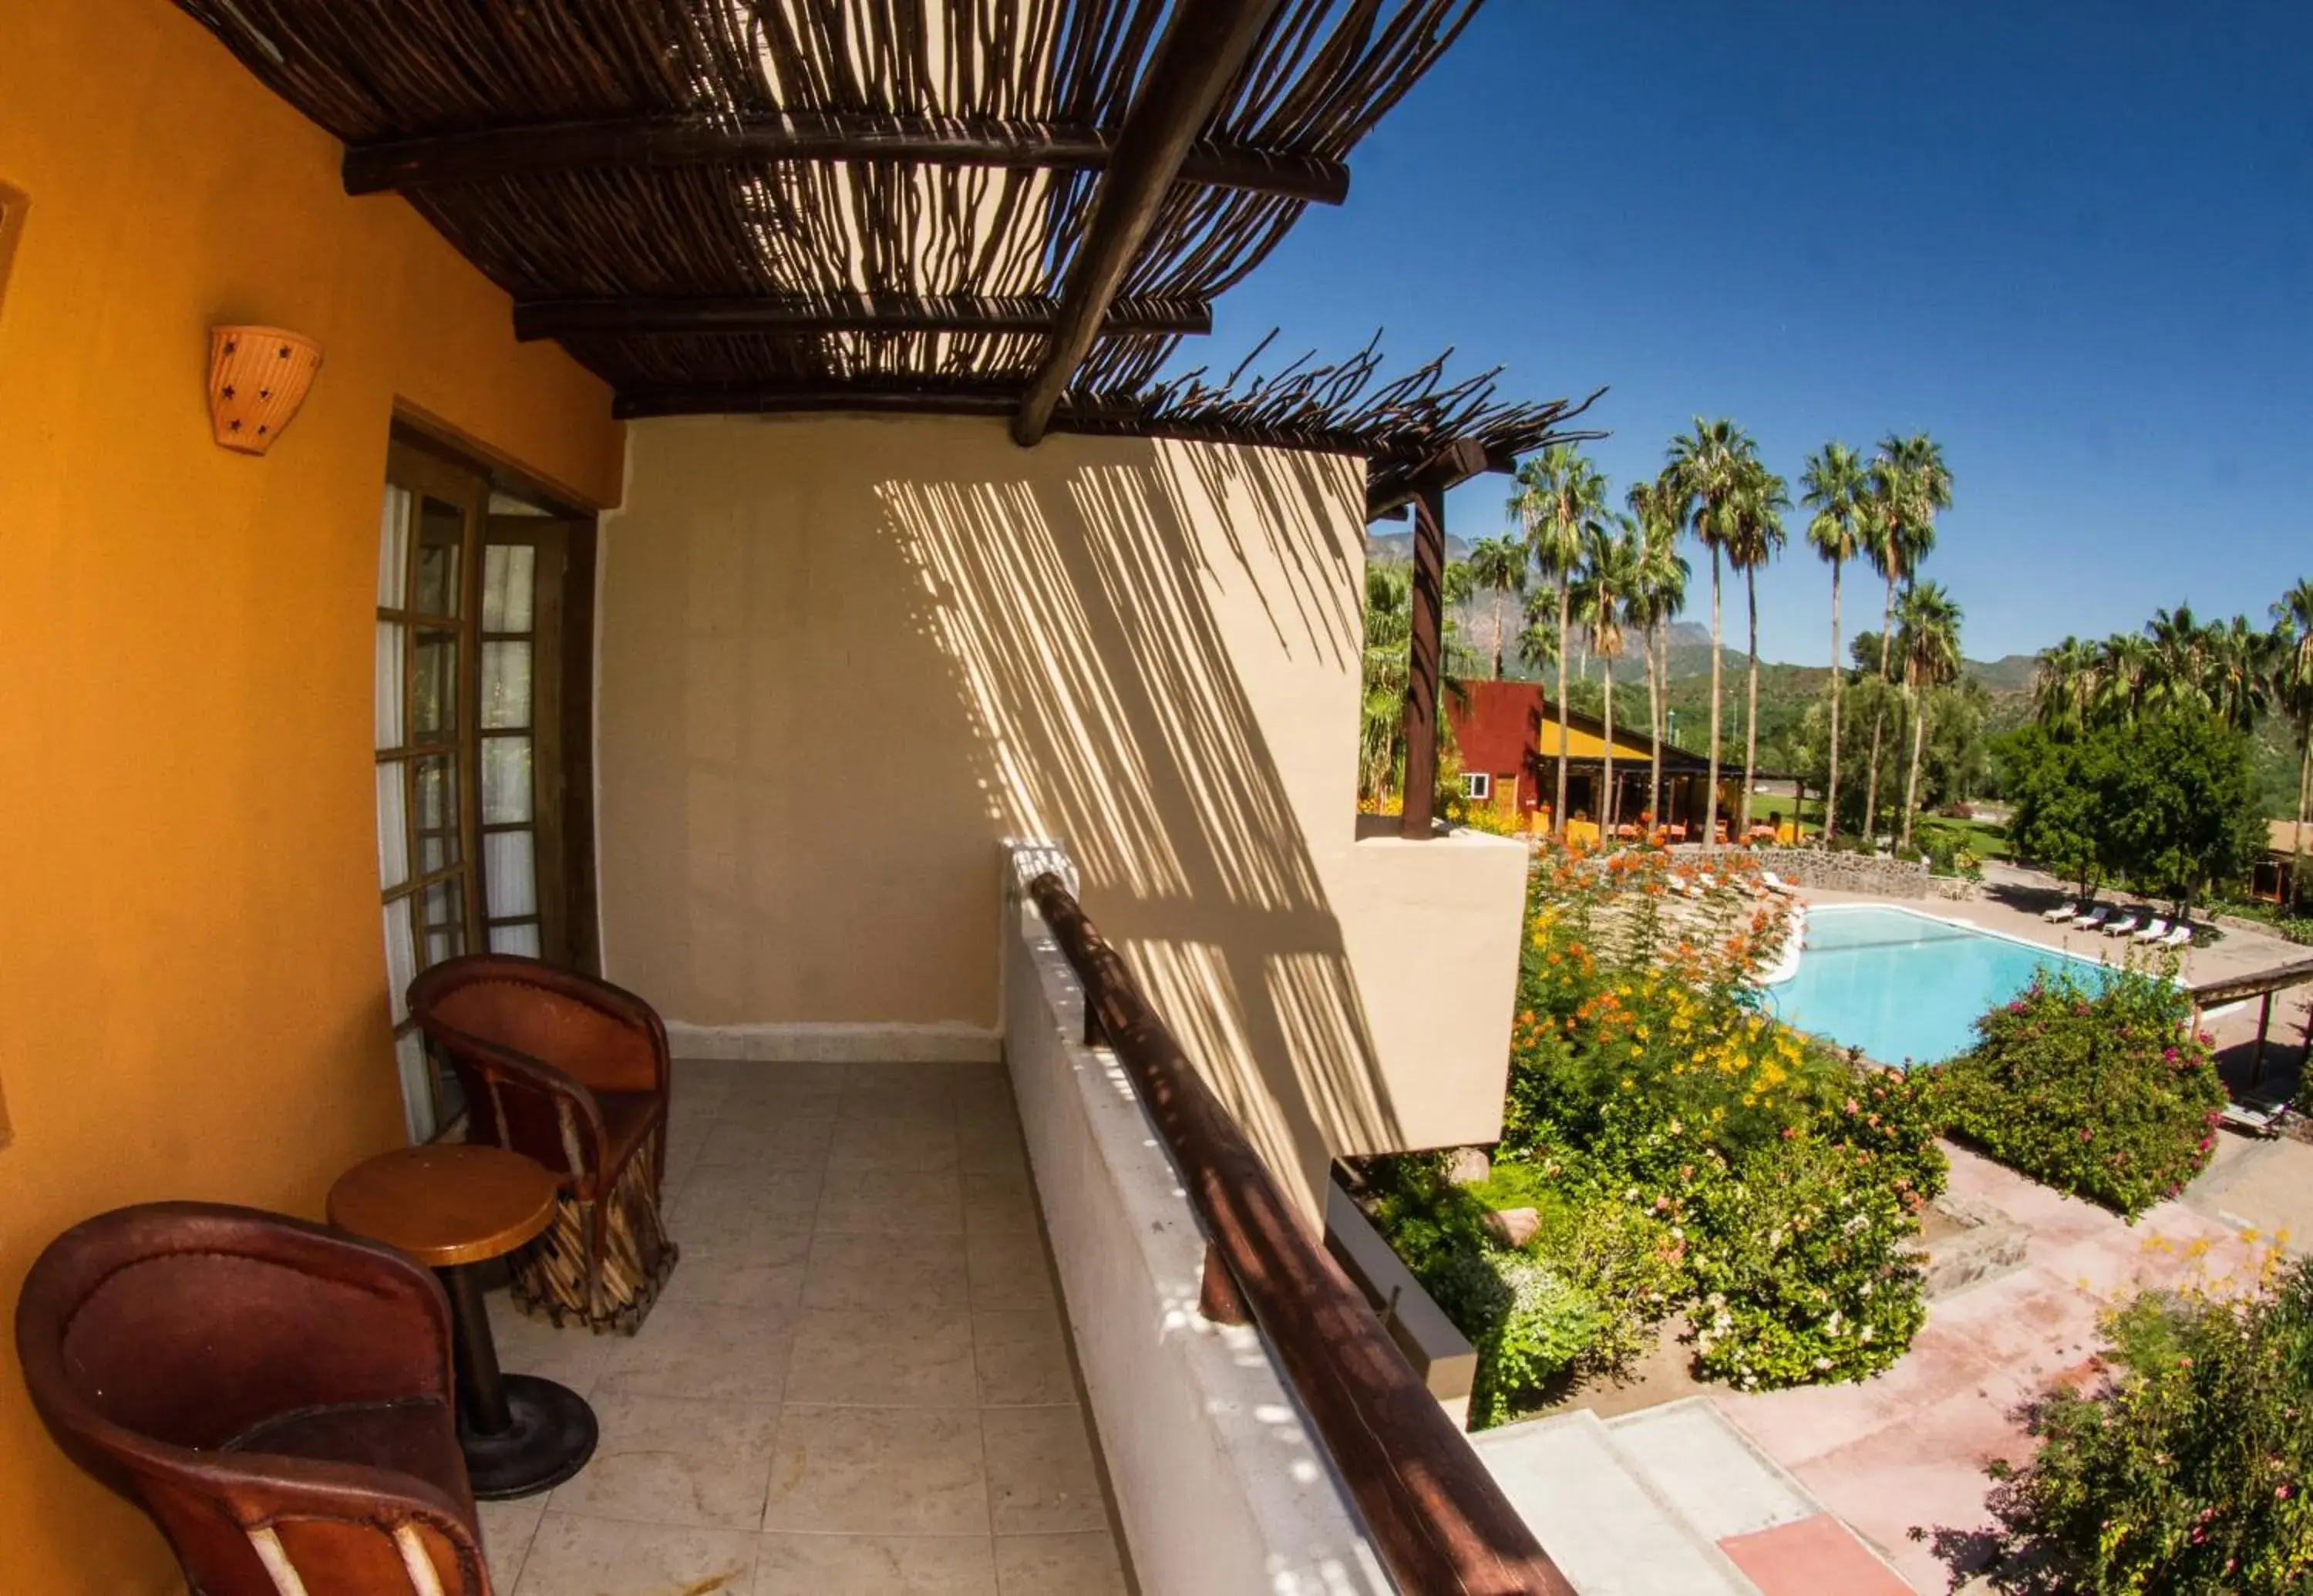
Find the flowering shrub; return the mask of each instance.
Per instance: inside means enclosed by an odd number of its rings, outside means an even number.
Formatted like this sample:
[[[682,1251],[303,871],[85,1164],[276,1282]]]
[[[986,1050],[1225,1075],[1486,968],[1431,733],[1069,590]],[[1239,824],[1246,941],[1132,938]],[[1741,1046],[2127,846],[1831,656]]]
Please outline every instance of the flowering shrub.
[[[1923,1320],[1919,1269],[1911,1254],[1920,1208],[1941,1189],[1945,1166],[1917,1085],[1899,1075],[1861,1068],[1762,1013],[1755,975],[1779,955],[1787,929],[1781,904],[1752,888],[1753,862],[1729,852],[1696,863],[1655,850],[1625,850],[1599,858],[1552,845],[1539,851],[1529,907],[1503,1134],[1491,1178],[1479,1188],[1401,1197],[1385,1230],[1410,1261],[1444,1235],[1440,1205],[1485,1208],[1534,1207],[1542,1221],[1527,1254],[1589,1307],[1583,1349],[1560,1362],[1579,1320],[1561,1292],[1533,1287],[1536,1329],[1499,1335],[1521,1277],[1517,1261],[1481,1248],[1495,1293],[1486,1301],[1465,1266],[1444,1272],[1442,1306],[1482,1349],[1480,1423],[1508,1415],[1535,1386],[1529,1369],[1613,1369],[1646,1348],[1668,1312],[1688,1309],[1704,1371],[1756,1387],[1862,1377],[1898,1357]],[[1528,1339],[1542,1352],[1521,1363]]]
[[[2041,1449],[2027,1466],[1992,1465],[1999,1588],[2044,1596],[2062,1592],[2163,1592],[2199,1596],[2257,1596],[2304,1590],[2313,1571],[2313,1513],[2307,1498],[2313,1466],[2313,1264],[2282,1267],[2269,1254],[2260,1288],[2244,1294],[2208,1288],[2142,1295],[2107,1321],[2109,1380],[2088,1393],[2058,1388],[2036,1405],[2032,1421]]]
[[[2061,971],[2037,978],[2022,995],[1978,1019],[1976,1046],[1933,1071],[1930,1091],[1937,1115],[1956,1133],[2036,1180],[2106,1204],[2132,1220],[2157,1201],[2177,1195],[2206,1162],[2226,1099],[2206,1036],[2190,1032],[2190,999],[2168,980],[2127,970],[2086,979]]]
[[[1697,1322],[1698,1361],[1703,1371],[1746,1389],[1862,1378],[1886,1367],[1908,1346],[1925,1318],[1917,1255],[1905,1248],[1917,1230],[1913,1200],[1906,1187],[1871,1172],[1871,1154],[1855,1146],[1795,1136],[1784,1146],[1754,1154],[1739,1167],[1697,1186],[1692,1205],[1698,1241],[1693,1252],[1693,1276],[1702,1294]]]

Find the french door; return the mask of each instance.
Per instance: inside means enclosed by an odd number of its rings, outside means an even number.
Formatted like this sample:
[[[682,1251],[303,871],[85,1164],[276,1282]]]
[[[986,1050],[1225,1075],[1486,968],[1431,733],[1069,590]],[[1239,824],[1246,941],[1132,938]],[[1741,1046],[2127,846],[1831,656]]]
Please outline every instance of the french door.
[[[413,1142],[433,1139],[463,1110],[454,1078],[431,1059],[405,1001],[409,983],[422,969],[471,950],[489,949],[571,964],[568,798],[571,754],[564,730],[567,675],[585,657],[570,638],[573,543],[591,555],[590,530],[496,493],[484,472],[398,438],[390,450],[382,516],[377,610],[375,751],[380,875],[389,1002],[408,1130]]]

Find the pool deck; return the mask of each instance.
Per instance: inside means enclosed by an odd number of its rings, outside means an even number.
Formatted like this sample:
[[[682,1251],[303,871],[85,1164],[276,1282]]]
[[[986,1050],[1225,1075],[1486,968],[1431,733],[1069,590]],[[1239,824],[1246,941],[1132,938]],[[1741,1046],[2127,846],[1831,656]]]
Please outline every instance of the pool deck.
[[[2042,921],[2039,913],[2054,905],[2057,896],[2027,873],[1987,870],[1984,896],[1965,901],[1891,899],[1873,895],[1809,888],[1799,889],[1801,897],[1811,905],[1855,904],[1902,908],[1939,918],[1962,921],[1983,930],[2089,958],[2116,961],[2125,940]],[[2282,939],[2259,932],[2228,930],[2221,942],[2185,950],[2181,975],[2194,984],[2255,971],[2307,957],[2300,948]],[[2107,896],[2098,901],[2127,903],[2128,899]]]

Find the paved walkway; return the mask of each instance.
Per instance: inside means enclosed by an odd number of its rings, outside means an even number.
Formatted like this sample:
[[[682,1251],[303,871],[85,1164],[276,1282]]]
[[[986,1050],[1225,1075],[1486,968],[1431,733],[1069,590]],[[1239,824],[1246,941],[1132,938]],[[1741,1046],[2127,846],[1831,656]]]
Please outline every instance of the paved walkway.
[[[1912,1529],[1960,1539],[1986,1526],[1984,1465],[1994,1457],[2021,1461],[2031,1444],[2014,1410],[2059,1376],[2083,1372],[2097,1349],[2098,1314],[2144,1287],[2229,1277],[2254,1269],[2261,1249],[2184,1203],[2161,1204],[2132,1227],[2100,1207],[2059,1195],[1974,1154],[1954,1148],[1950,1191],[1995,1206],[2030,1230],[2025,1262],[2012,1274],[1975,1284],[1931,1305],[1927,1326],[1895,1368],[1867,1382],[1756,1394],[1722,1393],[1712,1398],[1763,1450],[1886,1556],[1920,1592],[1942,1592],[1948,1574],[1933,1547],[1910,1539]]]
[[[677,1062],[670,1141],[670,1229],[684,1253],[644,1329],[633,1338],[557,1329],[491,1301],[505,1367],[559,1379],[589,1397],[601,1420],[602,1443],[585,1470],[546,1496],[481,1507],[494,1587],[513,1596],[831,1596],[903,1592],[959,1596],[1121,1596],[1126,1588],[1042,1235],[1007,1080],[999,1066],[808,1066]]]

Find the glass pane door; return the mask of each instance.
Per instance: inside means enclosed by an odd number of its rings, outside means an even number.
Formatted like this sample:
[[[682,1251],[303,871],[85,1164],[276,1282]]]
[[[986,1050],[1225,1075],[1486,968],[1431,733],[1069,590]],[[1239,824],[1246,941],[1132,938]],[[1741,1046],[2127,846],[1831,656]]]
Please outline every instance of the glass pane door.
[[[561,578],[566,547],[559,523],[539,517],[493,515],[489,519],[483,556],[480,593],[480,675],[479,726],[484,918],[490,950],[567,962],[554,865],[558,850]]]
[[[428,1141],[463,1109],[454,1077],[434,1065],[407,1007],[406,989],[418,972],[480,944],[473,864],[478,836],[474,814],[475,625],[469,601],[480,556],[485,481],[430,455],[396,445],[391,452],[382,515],[376,622],[375,756],[383,923],[389,1002],[408,1131],[413,1142]]]

